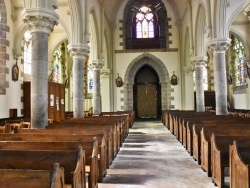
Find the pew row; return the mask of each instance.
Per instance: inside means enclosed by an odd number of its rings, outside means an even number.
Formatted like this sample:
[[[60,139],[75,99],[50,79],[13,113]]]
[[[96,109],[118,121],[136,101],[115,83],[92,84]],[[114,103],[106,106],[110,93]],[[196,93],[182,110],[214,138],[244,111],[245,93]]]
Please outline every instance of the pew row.
[[[83,168],[85,160],[85,154],[81,147],[77,148],[79,149],[73,150],[65,150],[63,151],[59,150],[55,151],[51,150],[18,150],[0,149],[0,169],[20,169],[43,170],[51,170],[55,163],[59,163],[64,169],[65,185],[74,188],[86,188],[85,175],[85,169]]]
[[[104,164],[98,162],[98,141],[92,136],[87,137],[87,136],[83,138],[82,135],[72,135],[66,134],[68,135],[40,134],[29,134],[22,133],[18,134],[0,134],[0,149],[18,149],[41,150],[75,150],[79,145],[84,150],[85,154],[85,158],[84,168],[86,172],[90,175],[88,176],[90,184],[88,186],[97,187],[92,185],[98,185],[98,177],[100,182],[102,181],[103,173],[105,173],[101,170],[106,170]],[[103,154],[100,155],[103,156]]]
[[[250,135],[245,136],[243,135],[237,135],[239,136],[231,135],[222,135],[214,134],[213,132],[211,139],[211,159],[212,167],[211,165],[212,171],[212,179],[215,185],[216,184],[220,188],[224,187],[225,183],[225,179],[224,170],[225,167],[229,167],[229,145],[232,145],[234,141],[237,141],[238,143],[250,145]]]
[[[211,138],[213,133],[215,134],[222,135],[241,136],[250,136],[250,125],[248,124],[232,124],[229,123],[225,124],[220,124],[220,126],[207,127],[203,127],[201,132],[200,135],[201,139],[200,148],[200,153],[201,166],[204,171],[206,171],[208,176],[210,177],[212,173],[211,166]]]
[[[0,169],[0,183],[1,187],[9,188],[13,187],[24,188],[30,187],[28,188],[63,188],[65,187],[64,178],[64,168],[62,167],[57,163],[55,163],[52,170],[40,170],[20,169]]]
[[[57,124],[48,126],[46,130],[54,130],[54,132],[58,132],[58,134],[69,134],[67,133],[73,134],[92,135],[100,134],[104,134],[106,139],[105,140],[106,152],[107,152],[106,156],[107,163],[106,161],[107,167],[110,163],[111,164],[115,157],[115,153],[117,153],[117,139],[115,139],[116,135],[115,131],[113,131],[113,126],[107,125],[99,125],[91,124],[83,125],[82,123],[78,122],[66,122],[68,123],[62,122],[64,123],[59,125]]]
[[[120,144],[119,129],[117,123],[118,122],[107,121],[99,119],[91,118],[89,121],[87,118],[81,119],[83,118],[75,120],[76,119],[74,119],[66,121],[59,123],[51,124],[47,126],[47,129],[57,129],[57,130],[61,129],[60,131],[63,129],[76,129],[84,131],[84,130],[87,132],[91,131],[91,133],[99,133],[104,131],[106,134],[108,140],[111,140],[107,143],[109,144],[109,148],[113,149],[111,155],[111,159],[109,162],[110,165],[117,154],[120,148]]]

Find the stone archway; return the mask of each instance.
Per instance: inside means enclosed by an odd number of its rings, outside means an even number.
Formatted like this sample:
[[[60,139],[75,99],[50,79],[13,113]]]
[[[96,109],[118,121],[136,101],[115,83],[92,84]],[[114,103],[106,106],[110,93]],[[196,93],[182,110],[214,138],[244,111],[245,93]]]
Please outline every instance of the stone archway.
[[[123,89],[122,91],[124,96],[123,101],[124,103],[122,107],[121,105],[121,109],[126,110],[132,110],[134,109],[133,104],[133,91],[134,79],[137,72],[140,68],[146,65],[150,66],[151,67],[155,70],[159,77],[161,88],[161,97],[162,109],[171,109],[171,87],[169,73],[166,67],[161,60],[154,56],[148,53],[146,53],[139,56],[131,62],[126,71],[124,79],[124,84]]]

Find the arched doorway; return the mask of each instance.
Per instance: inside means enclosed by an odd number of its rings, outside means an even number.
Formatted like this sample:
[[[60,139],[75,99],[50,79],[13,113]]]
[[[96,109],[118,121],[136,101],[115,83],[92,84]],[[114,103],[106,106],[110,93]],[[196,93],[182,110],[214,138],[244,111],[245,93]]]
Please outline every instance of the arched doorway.
[[[136,118],[159,118],[161,115],[161,87],[159,83],[159,77],[156,72],[153,68],[147,65],[141,67],[135,75],[133,92],[134,96],[134,108],[136,116]]]
[[[135,110],[134,101],[134,87],[135,77],[139,70],[146,65],[150,67],[154,70],[157,75],[159,79],[158,83],[159,83],[161,89],[160,94],[161,92],[161,98],[159,101],[161,104],[161,108],[160,112],[163,109],[171,109],[171,87],[169,74],[168,70],[164,64],[160,59],[153,55],[148,53],[144,53],[133,60],[128,67],[125,74],[124,81],[123,90],[121,91],[123,95],[123,96],[120,101],[124,103],[121,107],[122,110]]]

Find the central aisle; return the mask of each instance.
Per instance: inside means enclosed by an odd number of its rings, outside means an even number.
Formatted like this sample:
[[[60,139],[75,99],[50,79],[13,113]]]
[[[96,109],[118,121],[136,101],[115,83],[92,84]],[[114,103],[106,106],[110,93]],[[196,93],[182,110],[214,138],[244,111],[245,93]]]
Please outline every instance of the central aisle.
[[[177,140],[163,125],[160,121],[144,121],[140,122],[135,122],[133,128],[130,129],[129,134],[126,140],[112,164],[108,170],[107,176],[104,178],[104,182],[99,184],[99,188],[175,188],[211,188],[215,187],[212,182],[211,178],[207,177],[206,173],[202,171],[202,170],[184,148]]]

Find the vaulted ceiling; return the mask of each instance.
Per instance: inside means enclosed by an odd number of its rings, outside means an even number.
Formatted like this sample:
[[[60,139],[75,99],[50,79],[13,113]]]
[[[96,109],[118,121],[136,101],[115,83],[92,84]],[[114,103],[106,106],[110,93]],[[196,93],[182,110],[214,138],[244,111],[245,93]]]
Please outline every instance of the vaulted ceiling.
[[[122,4],[122,3],[127,2],[130,0],[123,1],[125,0],[99,0],[102,1],[105,11],[106,16],[109,22],[111,23],[115,23],[115,20],[118,12]],[[165,5],[167,9],[172,9],[174,13],[175,17],[176,20],[178,21],[182,20],[183,17],[187,9],[187,1],[189,0],[162,0],[162,1]],[[149,1],[147,0],[140,0],[143,1]],[[133,1],[138,1],[136,0],[135,0]],[[168,7],[169,6],[171,7]]]

